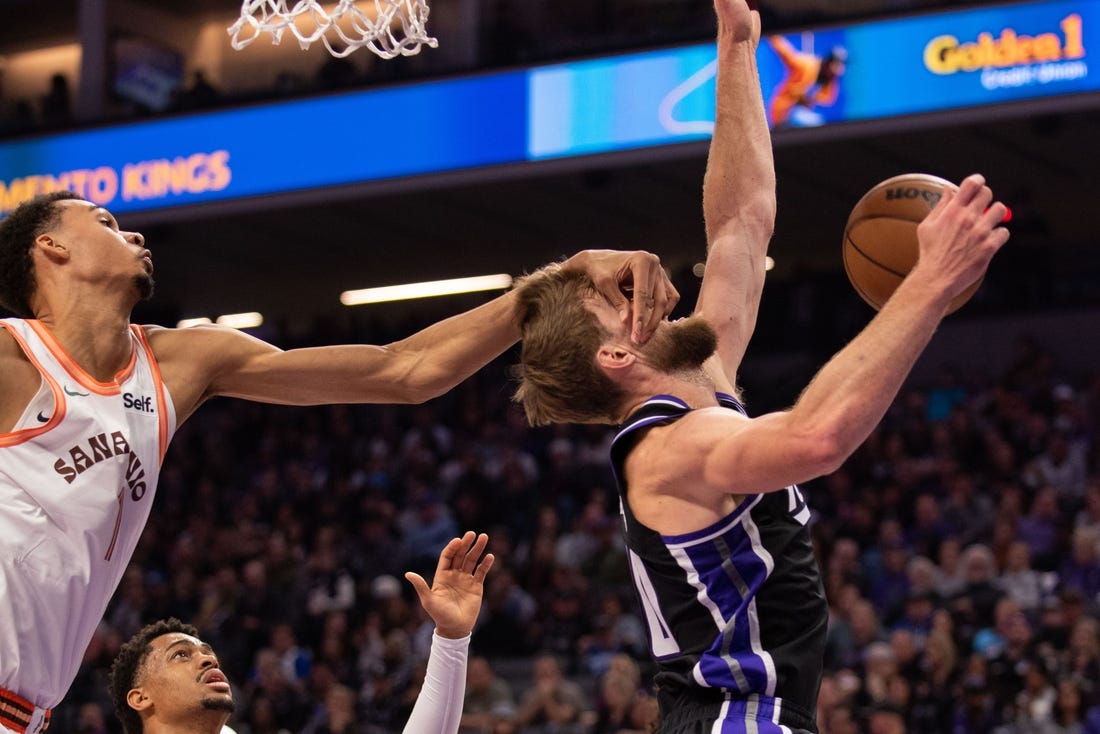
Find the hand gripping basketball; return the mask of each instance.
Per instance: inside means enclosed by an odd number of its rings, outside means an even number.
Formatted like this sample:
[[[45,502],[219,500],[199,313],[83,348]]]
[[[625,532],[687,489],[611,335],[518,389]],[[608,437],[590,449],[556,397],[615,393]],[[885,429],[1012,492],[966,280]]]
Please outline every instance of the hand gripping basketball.
[[[872,187],[853,208],[845,228],[842,252],[846,273],[859,295],[876,310],[880,309],[920,259],[921,251],[918,228],[937,207],[947,192],[950,198],[959,189],[947,181],[934,175],[914,173],[892,177]],[[946,313],[954,312],[970,299],[980,285],[988,259],[975,269],[974,277],[960,286]],[[1007,210],[1002,203],[991,207],[986,203],[993,226],[1006,219]],[[969,177],[964,184],[971,198],[984,188],[984,179]],[[980,209],[972,214],[976,217],[986,216]],[[981,205],[980,199],[969,208],[974,209]],[[996,230],[988,227],[986,234]]]

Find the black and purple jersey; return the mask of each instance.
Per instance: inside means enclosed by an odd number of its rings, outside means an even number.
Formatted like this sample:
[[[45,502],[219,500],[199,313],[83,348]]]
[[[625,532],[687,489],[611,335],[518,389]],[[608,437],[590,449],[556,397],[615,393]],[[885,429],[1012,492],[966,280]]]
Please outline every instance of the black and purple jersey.
[[[660,668],[655,680],[659,687],[676,695],[696,691],[706,700],[724,700],[722,716],[751,721],[746,730],[756,730],[759,722],[773,723],[777,732],[789,727],[812,730],[824,651],[828,612],[823,588],[807,525],[811,513],[798,488],[744,496],[735,511],[713,525],[684,535],[664,536],[641,524],[630,511],[622,465],[636,441],[648,427],[677,420],[691,409],[677,397],[661,395],[650,399],[623,424],[613,442],[611,450],[635,589],[646,620],[652,653]],[[718,394],[721,406],[745,414],[742,404],[730,396]]]

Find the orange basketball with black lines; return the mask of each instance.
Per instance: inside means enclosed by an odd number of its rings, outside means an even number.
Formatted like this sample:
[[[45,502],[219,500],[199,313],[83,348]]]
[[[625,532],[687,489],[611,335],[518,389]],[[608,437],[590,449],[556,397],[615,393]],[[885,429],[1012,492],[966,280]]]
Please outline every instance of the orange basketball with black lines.
[[[919,254],[917,227],[941,198],[945,187],[957,188],[954,184],[931,174],[911,173],[892,177],[872,187],[857,203],[849,216],[844,233],[842,252],[846,272],[857,293],[876,310],[881,308],[917,262]],[[951,302],[947,312],[953,312],[968,301],[981,284],[980,279]]]

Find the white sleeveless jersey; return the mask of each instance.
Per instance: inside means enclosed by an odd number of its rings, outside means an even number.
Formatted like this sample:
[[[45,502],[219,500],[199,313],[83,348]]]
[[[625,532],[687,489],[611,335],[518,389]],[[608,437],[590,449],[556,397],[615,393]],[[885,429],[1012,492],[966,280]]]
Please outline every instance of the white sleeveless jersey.
[[[174,411],[143,329],[134,325],[132,359],[111,383],[98,382],[80,368],[39,321],[8,319],[0,321],[42,375],[42,386],[10,433],[0,433],[0,686],[42,707],[51,708],[62,700],[77,673],[82,657],[135,549],[150,512],[162,459],[176,424]]]

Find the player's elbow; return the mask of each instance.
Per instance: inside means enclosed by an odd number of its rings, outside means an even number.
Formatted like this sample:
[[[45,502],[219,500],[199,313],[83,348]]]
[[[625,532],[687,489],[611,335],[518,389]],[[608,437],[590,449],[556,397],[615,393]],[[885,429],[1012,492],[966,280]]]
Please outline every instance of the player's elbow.
[[[769,242],[774,234],[777,206],[777,202],[773,185],[770,189],[764,188],[756,193],[744,216],[747,225],[761,241]]]
[[[410,372],[400,389],[401,402],[408,404],[422,404],[445,394],[452,386],[446,375],[437,370],[423,369]]]
[[[827,427],[809,429],[797,436],[794,443],[797,463],[802,467],[805,478],[797,481],[805,481],[834,472],[842,466],[850,453],[838,431],[831,430]]]
[[[406,349],[400,342],[386,346],[392,357],[390,368],[385,378],[389,383],[386,391],[390,397],[390,401],[399,404],[422,404],[443,394],[451,386],[446,374],[435,365],[422,351]]]

